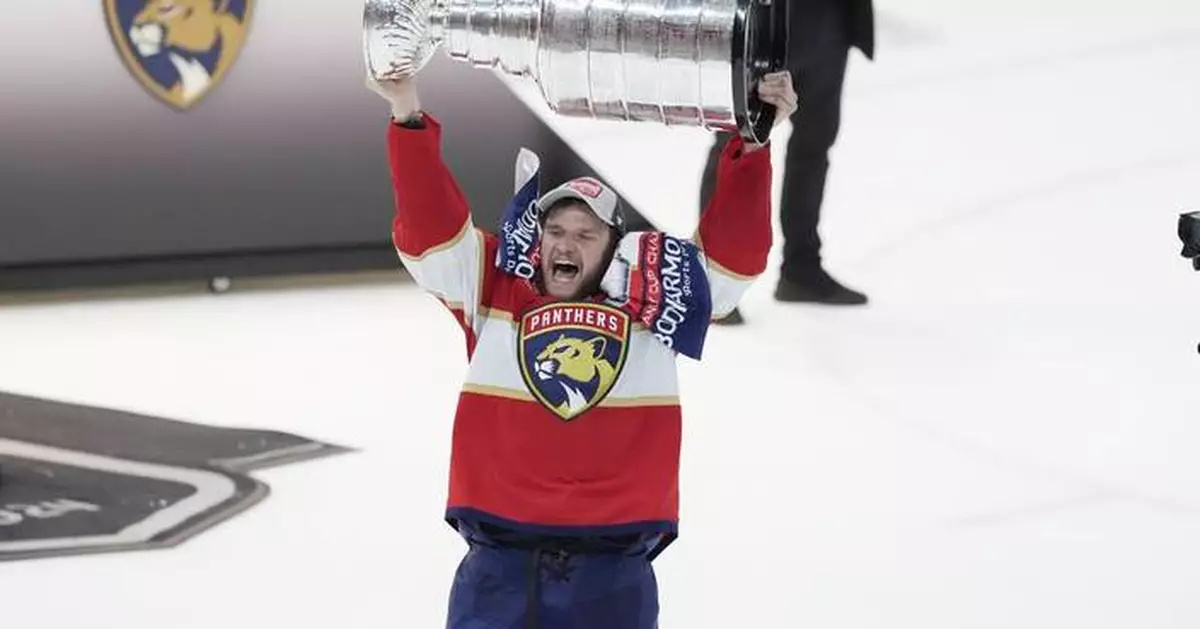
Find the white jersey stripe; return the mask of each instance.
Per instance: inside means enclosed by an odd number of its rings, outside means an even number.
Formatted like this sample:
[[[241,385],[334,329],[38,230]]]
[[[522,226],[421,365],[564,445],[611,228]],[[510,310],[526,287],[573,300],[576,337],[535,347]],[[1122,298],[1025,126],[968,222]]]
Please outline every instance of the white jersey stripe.
[[[418,285],[423,289],[441,300],[452,309],[461,309],[464,313],[464,318],[475,332],[479,333],[479,320],[477,316],[484,275],[484,252],[486,248],[485,235],[468,221],[462,232],[447,243],[431,248],[418,256],[408,256],[397,250],[403,264]]]
[[[611,394],[596,406],[601,407],[624,408],[639,408],[655,406],[679,406],[680,402],[677,396],[613,398]],[[525,402],[538,402],[525,388],[517,390],[468,383],[462,387],[462,392]]]
[[[637,365],[636,370],[623,370],[605,401],[610,404],[621,405],[638,400],[677,400],[678,386],[674,352],[667,348],[644,328],[636,326],[628,342],[626,365]],[[495,389],[528,393],[519,362],[517,350],[517,323],[505,316],[495,316],[504,311],[490,310],[492,316],[485,320],[478,338],[475,354],[466,381],[468,386],[486,389]],[[636,372],[640,377],[627,377]]]

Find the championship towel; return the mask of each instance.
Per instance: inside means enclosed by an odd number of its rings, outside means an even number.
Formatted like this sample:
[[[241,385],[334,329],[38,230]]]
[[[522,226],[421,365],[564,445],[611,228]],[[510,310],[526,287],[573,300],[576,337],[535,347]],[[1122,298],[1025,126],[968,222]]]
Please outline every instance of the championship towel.
[[[601,283],[609,304],[621,308],[652,332],[660,342],[681,354],[699,361],[712,314],[711,296],[702,253],[691,241],[674,237],[662,232],[632,232],[623,237]],[[541,234],[538,208],[540,160],[532,151],[522,148],[517,157],[515,171],[515,195],[505,208],[499,233],[500,241],[495,262],[496,269],[534,282],[539,266],[538,248]]]

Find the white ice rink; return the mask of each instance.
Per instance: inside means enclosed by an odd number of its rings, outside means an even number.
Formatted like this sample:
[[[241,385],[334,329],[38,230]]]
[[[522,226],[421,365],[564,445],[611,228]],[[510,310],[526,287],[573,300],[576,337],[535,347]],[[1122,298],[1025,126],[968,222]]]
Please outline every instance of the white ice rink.
[[[1177,214],[1200,207],[1200,3],[1195,0],[880,0],[878,63],[852,56],[841,139],[834,152],[823,230],[830,270],[874,300],[857,311],[773,303],[774,264],[745,300],[746,327],[714,329],[704,364],[681,362],[685,414],[682,537],[658,562],[665,629],[1196,629],[1200,623],[1200,278],[1179,254]],[[375,281],[262,287],[212,297],[200,290],[10,301],[0,305],[0,389],[221,425],[276,428],[359,448],[361,452],[255,474],[273,488],[268,501],[174,550],[11,563],[0,566],[0,628],[191,629],[230,627],[429,629],[443,625],[448,584],[464,546],[441,520],[452,413],[465,364],[462,339],[451,317],[398,274]],[[641,209],[672,231],[690,235],[707,135],[689,130],[547,118]],[[788,129],[777,132],[777,165]]]

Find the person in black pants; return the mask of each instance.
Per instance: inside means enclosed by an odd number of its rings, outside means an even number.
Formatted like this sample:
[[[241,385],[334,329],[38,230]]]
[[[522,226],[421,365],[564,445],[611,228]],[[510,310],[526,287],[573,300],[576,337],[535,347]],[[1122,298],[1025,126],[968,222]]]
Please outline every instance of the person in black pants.
[[[818,226],[829,164],[828,154],[839,132],[842,91],[850,50],[857,46],[869,60],[874,58],[874,15],[871,0],[782,0],[790,2],[789,65],[799,98],[799,108],[791,118],[793,129],[787,148],[780,213],[784,239],[784,258],[775,297],[778,301],[852,305],[866,304],[867,296],[844,286],[830,276],[822,266]],[[708,156],[701,187],[701,212],[711,198],[717,164],[728,134],[718,133]],[[741,315],[736,309],[722,323],[742,323]]]

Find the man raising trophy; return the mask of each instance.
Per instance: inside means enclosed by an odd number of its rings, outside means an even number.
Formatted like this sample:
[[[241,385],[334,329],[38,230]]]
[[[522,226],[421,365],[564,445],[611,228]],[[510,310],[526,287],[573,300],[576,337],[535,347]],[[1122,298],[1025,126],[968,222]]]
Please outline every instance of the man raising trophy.
[[[756,276],[765,270],[772,239],[770,129],[796,110],[797,97],[789,73],[731,66],[726,60],[726,96],[740,74],[751,93],[723,100],[718,89],[710,102],[648,104],[626,96],[610,100],[612,116],[647,120],[663,113],[739,130],[722,154],[712,198],[692,241],[657,232],[629,232],[617,195],[595,177],[578,177],[543,193],[538,189],[536,156],[523,150],[516,160],[516,191],[495,234],[474,225],[468,204],[440,153],[441,126],[433,113],[422,110],[414,75],[432,50],[424,35],[402,35],[400,13],[417,26],[456,23],[447,6],[414,4],[389,19],[401,52],[384,58],[373,45],[388,38],[371,30],[379,8],[368,3],[368,86],[389,102],[391,117],[385,132],[395,200],[393,240],[401,260],[418,285],[442,302],[464,331],[469,365],[454,419],[446,519],[469,545],[451,587],[447,626],[451,629],[655,629],[660,610],[653,561],[678,535],[681,416],[676,357],[700,359],[709,322],[733,310]],[[477,17],[460,21],[493,32],[533,37],[526,45],[492,46],[510,60],[551,40],[589,45],[588,37],[572,40]],[[562,78],[542,91],[565,108],[580,106],[575,97],[563,97]],[[556,28],[548,15],[568,11],[545,0],[539,25]],[[720,23],[695,31],[721,41]],[[621,49],[661,47],[656,42],[624,42]],[[619,38],[631,34],[630,20],[618,20]],[[542,51],[538,67],[546,69],[556,53]],[[453,33],[439,25],[439,40],[453,41]],[[658,110],[639,119],[626,112]],[[505,15],[522,13],[504,4]],[[586,23],[577,32],[597,32]]]

